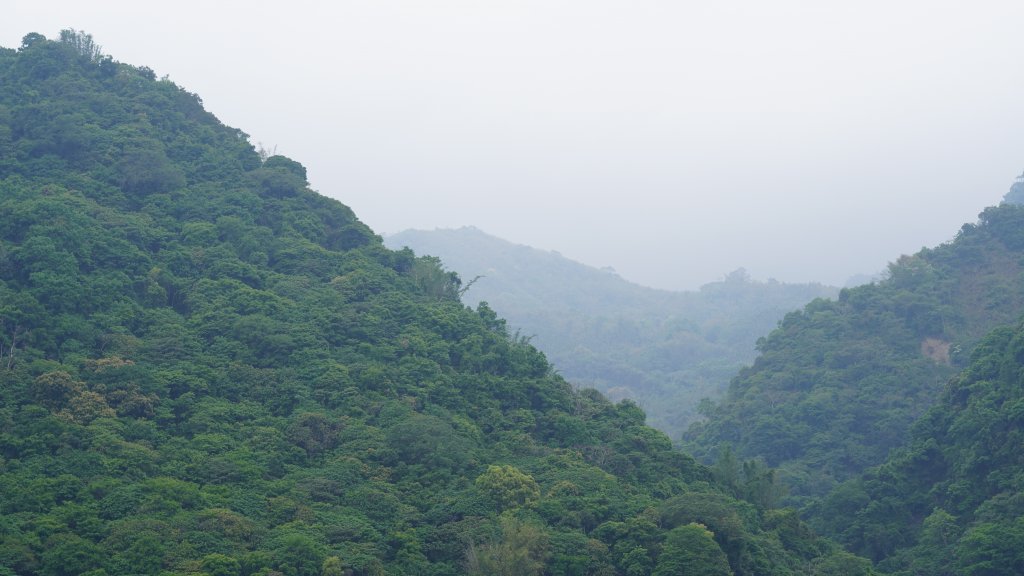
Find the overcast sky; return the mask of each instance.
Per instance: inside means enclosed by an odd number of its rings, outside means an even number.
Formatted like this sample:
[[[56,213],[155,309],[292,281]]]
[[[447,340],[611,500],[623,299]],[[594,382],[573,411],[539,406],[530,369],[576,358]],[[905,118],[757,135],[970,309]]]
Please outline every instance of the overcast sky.
[[[613,267],[626,279],[661,288],[693,288],[743,266],[756,278],[841,284],[852,274],[876,272],[900,255],[945,241],[986,206],[997,203],[1024,166],[1024,1],[1006,1],[645,0],[498,0],[227,1],[125,2],[9,1],[0,20],[0,45],[15,48],[29,31],[55,38],[63,27],[85,30],[116,60],[150,68],[202,97],[208,110],[260,143],[306,165],[313,188],[346,204],[378,233],[472,225],[511,241],[551,250],[592,265]]]

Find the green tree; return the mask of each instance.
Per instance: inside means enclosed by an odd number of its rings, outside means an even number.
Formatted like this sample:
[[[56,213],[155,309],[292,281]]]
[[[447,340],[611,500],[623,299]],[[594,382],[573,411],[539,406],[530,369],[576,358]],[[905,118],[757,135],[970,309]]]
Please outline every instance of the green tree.
[[[337,556],[330,556],[325,559],[321,568],[321,576],[345,576],[345,571],[343,561]]]
[[[46,41],[46,37],[44,35],[37,33],[33,32],[25,35],[22,40],[21,48],[25,49]]]
[[[82,56],[90,62],[99,62],[103,55],[101,47],[95,43],[92,36],[82,31],[77,31],[73,29],[64,29],[60,31],[59,41],[64,44],[74,49],[76,53]]]
[[[45,576],[77,576],[102,566],[104,555],[101,549],[93,543],[73,534],[58,534],[48,540],[46,549],[42,556],[41,574]]]
[[[467,551],[466,568],[469,576],[535,576],[541,574],[544,568],[544,561],[548,552],[548,538],[542,529],[536,525],[520,521],[510,516],[502,516],[500,523],[500,535],[496,540],[481,545],[471,544]]]
[[[966,576],[992,576],[1024,573],[1024,518],[1019,518],[1012,522],[1004,523],[982,523],[967,531],[956,546],[956,565],[959,574]]]
[[[209,554],[203,558],[201,565],[203,571],[211,576],[239,576],[241,570],[241,566],[238,560],[230,556],[222,554],[215,553]]]
[[[276,568],[286,576],[318,576],[324,561],[324,556],[322,548],[318,543],[308,536],[297,533],[283,535],[274,550]]]
[[[917,573],[939,576],[952,576],[955,562],[954,548],[962,533],[962,529],[957,523],[956,518],[941,508],[937,508],[923,521],[921,534],[918,541],[918,545],[911,551],[913,556],[910,567]]]
[[[623,571],[626,576],[645,576],[651,573],[654,564],[650,557],[649,552],[644,548],[640,546],[635,546],[624,555],[619,563]]]
[[[116,554],[113,560],[119,571],[128,572],[137,574],[154,575],[158,573],[162,567],[164,558],[165,550],[164,544],[159,540],[159,536],[151,532],[145,532],[135,539],[127,549]],[[210,576],[215,576],[212,572]],[[228,576],[237,576],[237,574]]]
[[[722,449],[717,460],[712,468],[712,472],[716,480],[719,484],[727,489],[735,496],[739,496],[742,494],[741,485],[741,468],[738,460],[732,450],[731,446],[726,444]]]
[[[727,558],[714,539],[714,535],[700,524],[692,523],[670,530],[667,535],[652,576],[673,576],[681,574],[700,576],[732,576]]]
[[[841,550],[831,554],[817,558],[811,563],[812,574],[816,576],[873,576],[875,573],[869,560],[854,555]]]
[[[780,480],[777,471],[768,467],[758,460],[752,460],[743,463],[743,474],[744,478],[743,495],[746,500],[765,510],[777,507],[785,493],[785,489]]]
[[[69,373],[63,371],[56,371],[42,374],[35,379],[33,385],[33,393],[38,402],[52,411],[57,412],[67,407],[73,398],[85,391],[85,383],[74,379]]]
[[[476,478],[475,484],[479,489],[493,498],[502,511],[519,507],[530,507],[540,499],[540,489],[533,477],[510,465],[489,465],[486,471]]]

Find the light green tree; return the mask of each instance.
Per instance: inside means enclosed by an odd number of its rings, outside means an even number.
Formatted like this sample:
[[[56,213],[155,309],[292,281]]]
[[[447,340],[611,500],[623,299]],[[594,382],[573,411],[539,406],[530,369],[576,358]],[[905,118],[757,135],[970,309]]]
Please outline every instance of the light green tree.
[[[653,576],[674,576],[682,574],[697,576],[732,576],[726,555],[714,540],[714,535],[701,524],[691,523],[673,529],[668,533],[661,553],[658,557]]]
[[[502,510],[506,510],[518,507],[530,507],[540,499],[540,489],[533,477],[510,465],[490,465],[487,470],[476,479],[475,483],[478,488],[492,497],[499,505]]]
[[[330,556],[324,560],[321,570],[321,576],[344,576],[345,573],[343,564],[341,560],[338,556]]]

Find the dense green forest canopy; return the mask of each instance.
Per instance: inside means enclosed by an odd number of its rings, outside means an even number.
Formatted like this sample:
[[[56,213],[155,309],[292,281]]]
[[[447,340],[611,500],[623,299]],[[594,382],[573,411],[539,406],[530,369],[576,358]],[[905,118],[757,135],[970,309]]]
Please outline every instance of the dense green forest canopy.
[[[998,327],[974,349],[969,365],[946,386],[938,403],[913,425],[909,445],[892,453],[885,463],[843,484],[810,511],[816,525],[844,542],[851,549],[877,559],[885,570],[900,574],[967,575],[1024,574],[1024,378],[1024,325]]]
[[[709,420],[691,427],[685,444],[703,459],[714,460],[727,445],[742,458],[763,458],[769,466],[780,468],[794,497],[820,496],[869,467],[882,464],[890,450],[903,444],[913,421],[937,400],[946,381],[964,364],[977,341],[995,326],[1016,321],[1024,308],[1024,207],[1006,204],[984,210],[976,224],[965,224],[952,242],[902,258],[890,265],[886,280],[842,291],[837,300],[819,300],[787,316],[778,329],[759,342],[760,357],[732,381],[727,397],[709,412]]]
[[[735,372],[755,359],[755,339],[775,328],[784,315],[818,297],[835,297],[839,290],[818,284],[790,284],[754,281],[741,269],[696,291],[676,292],[653,289],[630,283],[610,271],[595,269],[552,253],[504,241],[471,227],[454,230],[408,231],[385,237],[385,244],[397,249],[407,246],[419,253],[439,256],[445,265],[474,283],[465,287],[464,301],[472,303],[484,301],[509,321],[509,327],[531,337],[531,343],[541,349],[566,379],[580,386],[592,387],[614,399],[632,399],[646,411],[649,423],[677,441],[689,424],[701,418],[698,408],[703,398],[721,398]]]
[[[67,30],[56,41],[30,33],[18,49],[0,49],[0,575],[141,575],[453,575],[458,574],[635,575],[689,571],[720,574],[867,574],[871,565],[814,536],[792,511],[776,509],[771,472],[749,464],[720,484],[709,470],[673,448],[667,436],[644,425],[644,413],[632,402],[611,403],[594,390],[576,390],[485,304],[470,309],[459,302],[460,278],[410,251],[390,251],[346,206],[310,191],[302,164],[281,156],[260,155],[241,131],[221,125],[196,96],[144,68],[108,58],[85,33]]]

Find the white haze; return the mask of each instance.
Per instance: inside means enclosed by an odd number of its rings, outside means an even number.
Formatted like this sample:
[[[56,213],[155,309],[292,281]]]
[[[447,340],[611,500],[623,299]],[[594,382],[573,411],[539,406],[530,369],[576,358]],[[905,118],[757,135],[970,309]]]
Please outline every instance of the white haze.
[[[209,110],[259,143],[306,164],[314,188],[345,203],[379,233],[471,225],[512,241],[552,250],[594,266],[612,266],[627,279],[662,288],[692,288],[743,265],[755,277],[842,284],[851,274],[876,272],[899,255],[948,240],[983,208],[997,202],[1024,165],[1024,66],[1020,66],[1024,3],[1016,1],[650,1],[344,0],[333,2],[77,2],[9,2],[0,21],[0,45],[16,49],[29,31],[55,38],[62,27],[85,30],[116,60],[149,67],[203,98]]]

